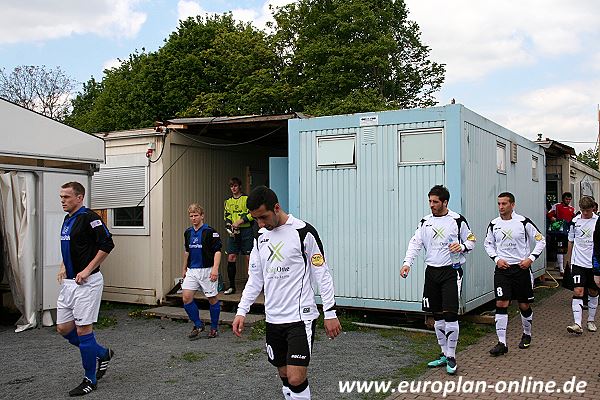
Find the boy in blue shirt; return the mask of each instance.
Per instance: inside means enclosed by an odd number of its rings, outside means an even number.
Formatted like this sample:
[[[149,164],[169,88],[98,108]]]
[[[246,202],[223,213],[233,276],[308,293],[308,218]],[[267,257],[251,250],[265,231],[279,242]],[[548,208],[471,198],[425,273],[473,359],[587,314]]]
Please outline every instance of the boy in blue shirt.
[[[185,250],[183,260],[183,275],[182,291],[184,308],[190,319],[194,324],[194,328],[188,336],[191,341],[200,338],[199,334],[205,329],[199,315],[199,310],[194,300],[194,293],[201,288],[210,303],[211,328],[207,338],[215,338],[218,334],[218,325],[220,313],[220,303],[218,299],[218,272],[221,256],[222,243],[218,232],[204,223],[204,211],[202,207],[193,202],[188,208],[189,217],[192,224],[184,233],[184,242]]]

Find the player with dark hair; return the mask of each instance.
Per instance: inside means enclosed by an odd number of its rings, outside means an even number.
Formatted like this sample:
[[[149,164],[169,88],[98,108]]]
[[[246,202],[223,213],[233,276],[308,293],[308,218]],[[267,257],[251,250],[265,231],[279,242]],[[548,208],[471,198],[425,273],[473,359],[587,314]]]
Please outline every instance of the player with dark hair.
[[[427,265],[425,276],[422,305],[423,310],[433,313],[435,332],[442,352],[439,358],[428,363],[428,367],[438,367],[445,366],[448,374],[455,374],[457,370],[455,352],[459,335],[458,313],[463,272],[462,266],[466,260],[464,254],[474,249],[476,239],[463,216],[448,209],[448,203],[450,196],[448,189],[440,185],[436,185],[428,193],[430,210],[433,212],[421,219],[414,235],[410,240],[402,268],[399,272],[403,278],[407,277],[412,264],[422,248],[426,249],[425,261]]]
[[[79,182],[68,182],[61,186],[60,197],[63,210],[67,213],[63,222],[60,236],[62,263],[57,277],[61,286],[57,302],[57,331],[73,345],[79,348],[85,375],[81,384],[69,392],[69,396],[80,396],[90,393],[97,388],[97,380],[103,377],[114,354],[113,350],[99,345],[96,341],[92,325],[97,321],[103,289],[103,277],[99,267],[114,247],[111,235],[100,217],[94,212],[83,205],[85,189]]]
[[[261,229],[255,241],[250,260],[249,279],[243,292],[233,324],[234,335],[241,336],[246,315],[259,293],[264,289],[266,322],[266,346],[269,362],[277,368],[283,384],[282,391],[286,399],[310,399],[310,390],[307,378],[307,368],[309,364],[317,320],[319,313],[315,302],[313,284],[319,287],[324,311],[324,325],[327,336],[332,339],[341,332],[341,326],[336,316],[333,281],[324,255],[322,243],[316,230],[311,225],[284,212],[280,207],[276,194],[264,185],[256,188],[250,193],[247,203],[249,210]]]
[[[513,194],[508,192],[499,193],[497,202],[500,216],[492,220],[488,226],[484,247],[487,253],[496,265],[494,276],[494,283],[496,302],[496,313],[495,318],[498,343],[489,351],[492,356],[499,356],[508,352],[506,337],[506,332],[508,321],[508,307],[512,299],[518,300],[523,332],[518,348],[527,349],[531,345],[533,312],[529,304],[534,301],[533,288],[533,276],[530,266],[539,257],[545,246],[545,239],[530,219],[514,212],[515,198]],[[530,250],[531,244],[535,244],[534,251]]]
[[[573,197],[571,192],[564,192],[561,197],[561,203],[554,204],[551,209],[547,214],[548,217],[552,223],[559,221],[559,228],[561,221],[563,227],[557,231],[556,236],[557,244],[557,264],[559,268],[559,272],[561,276],[564,274],[564,255],[567,250],[567,242],[568,226],[575,215],[575,209],[570,204]],[[564,246],[559,245],[564,242]]]

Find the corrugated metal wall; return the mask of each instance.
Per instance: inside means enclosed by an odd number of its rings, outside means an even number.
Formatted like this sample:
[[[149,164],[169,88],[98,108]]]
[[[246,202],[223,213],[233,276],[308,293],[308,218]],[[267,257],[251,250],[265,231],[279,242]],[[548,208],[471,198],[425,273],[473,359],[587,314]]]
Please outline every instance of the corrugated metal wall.
[[[442,127],[443,121],[424,123],[310,131],[300,133],[300,217],[314,225],[320,233],[324,243],[327,260],[333,272],[337,298],[351,298],[410,301],[420,306],[424,276],[415,272],[405,281],[398,276],[408,242],[422,216],[428,213],[427,193],[433,184],[444,184],[444,164],[398,166],[398,131],[406,129]],[[316,168],[316,143],[318,137],[342,135],[356,134],[356,166],[339,168]],[[422,258],[416,262],[422,263]]]
[[[510,132],[491,132],[476,125],[479,121],[465,121],[463,127],[463,168],[464,182],[462,202],[465,217],[477,238],[477,244],[469,259],[465,269],[465,277],[463,283],[463,298],[470,303],[466,308],[471,309],[478,304],[493,299],[493,283],[494,265],[485,251],[483,244],[489,222],[498,216],[497,195],[504,191],[509,191],[515,195],[516,199],[515,211],[532,219],[541,231],[545,230],[544,203],[544,155],[522,146],[517,145],[517,163],[510,162],[511,135],[517,136]],[[496,155],[497,142],[506,144],[506,173],[497,172]],[[539,181],[532,181],[531,155],[538,157]],[[544,267],[543,259],[534,263],[534,272]]]
[[[231,195],[229,188],[229,179],[233,176],[237,176],[246,184],[246,167],[266,174],[268,170],[268,156],[264,150],[254,149],[250,152],[246,146],[235,150],[181,144],[171,144],[170,151],[171,163],[186,152],[170,171],[165,180],[165,216],[163,228],[165,232],[165,250],[164,260],[165,284],[169,286],[175,277],[181,276],[183,248],[183,232],[190,225],[187,208],[191,202],[198,202],[205,210],[205,221],[219,232],[223,240],[223,251],[220,270],[227,283],[225,246],[227,239],[223,218],[223,201]],[[246,280],[245,264],[238,262],[238,278]]]

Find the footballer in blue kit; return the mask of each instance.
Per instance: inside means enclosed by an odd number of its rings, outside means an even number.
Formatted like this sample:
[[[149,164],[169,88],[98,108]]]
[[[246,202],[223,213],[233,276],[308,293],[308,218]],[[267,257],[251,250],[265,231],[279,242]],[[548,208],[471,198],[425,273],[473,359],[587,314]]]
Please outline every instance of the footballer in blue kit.
[[[94,212],[83,206],[85,190],[79,182],[69,182],[61,186],[60,197],[63,210],[68,213],[64,220],[60,233],[62,263],[57,277],[60,284],[60,290],[57,302],[57,331],[73,345],[79,348],[85,374],[81,384],[69,392],[69,396],[80,396],[90,393],[97,388],[97,380],[103,377],[114,354],[112,349],[103,347],[96,342],[92,324],[97,321],[103,287],[103,277],[99,267],[114,247],[111,235],[100,217]]]
[[[188,208],[189,217],[192,224],[184,233],[183,277],[182,292],[184,308],[190,320],[195,324],[188,337],[191,340],[196,340],[205,329],[204,324],[201,320],[199,310],[194,300],[194,295],[197,290],[202,290],[209,302],[209,308],[211,323],[211,328],[208,334],[208,338],[214,338],[218,336],[218,325],[220,314],[220,303],[218,299],[218,278],[222,244],[219,234],[211,227],[204,223],[204,211],[202,207],[193,202]]]

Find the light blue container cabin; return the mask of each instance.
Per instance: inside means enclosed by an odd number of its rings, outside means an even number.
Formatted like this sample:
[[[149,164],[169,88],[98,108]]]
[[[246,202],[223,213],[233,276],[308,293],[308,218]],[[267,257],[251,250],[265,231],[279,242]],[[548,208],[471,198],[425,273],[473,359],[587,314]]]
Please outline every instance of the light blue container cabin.
[[[493,264],[482,246],[489,221],[497,216],[497,195],[503,191],[510,191],[516,196],[516,211],[530,218],[543,232],[545,225],[545,161],[543,149],[538,145],[457,104],[440,107],[289,120],[288,199],[290,212],[314,225],[320,233],[335,282],[337,304],[341,306],[393,310],[420,311],[425,267],[422,255],[416,260],[408,279],[401,279],[399,272],[408,243],[421,217],[429,213],[427,193],[433,185],[444,184],[451,193],[449,208],[464,215],[477,238],[476,248],[467,258],[462,290],[461,313],[467,312],[493,299]],[[533,265],[535,275],[539,276],[545,268],[545,257],[541,257]],[[271,178],[282,174],[282,169],[271,169]]]

